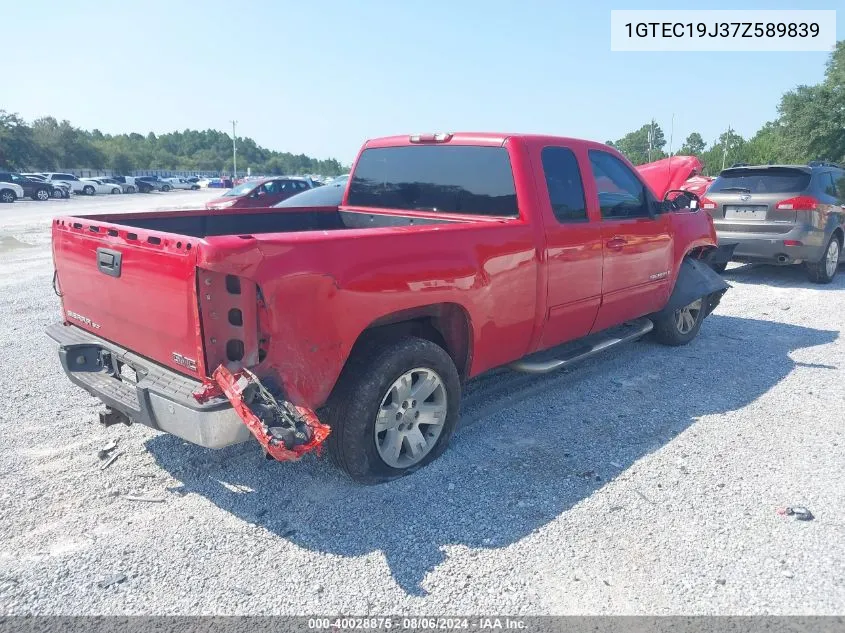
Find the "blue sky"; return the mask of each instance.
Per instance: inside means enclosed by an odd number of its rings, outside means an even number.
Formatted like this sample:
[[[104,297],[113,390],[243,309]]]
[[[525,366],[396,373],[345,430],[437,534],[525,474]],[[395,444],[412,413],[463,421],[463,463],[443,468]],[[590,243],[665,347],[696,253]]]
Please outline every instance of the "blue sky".
[[[144,0],[140,3],[77,0],[58,8],[54,1],[30,0],[3,3],[5,68],[22,68],[14,85],[5,82],[0,90],[0,108],[19,113],[28,120],[47,114],[105,132],[164,132],[189,128],[230,130],[229,119],[238,119],[238,132],[269,148],[351,161],[363,140],[370,137],[422,131],[484,131],[539,132],[604,140],[617,138],[655,117],[669,138],[672,113],[676,148],[690,131],[699,131],[709,143],[729,125],[747,137],[775,114],[781,94],[799,84],[821,81],[827,53],[627,53],[610,51],[609,28],[611,8],[758,8],[779,9],[798,8],[794,1],[688,3],[666,2],[629,3],[473,0],[362,0],[357,3],[324,0],[319,2],[257,1],[247,3]],[[836,9],[834,2],[803,2],[801,9]],[[845,11],[839,11],[837,39],[845,38]]]

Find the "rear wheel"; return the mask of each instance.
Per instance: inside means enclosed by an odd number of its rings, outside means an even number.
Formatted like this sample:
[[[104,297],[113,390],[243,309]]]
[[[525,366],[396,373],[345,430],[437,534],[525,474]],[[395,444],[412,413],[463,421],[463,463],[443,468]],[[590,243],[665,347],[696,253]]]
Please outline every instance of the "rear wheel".
[[[119,188],[113,188],[111,191],[112,194],[119,194],[121,193],[121,189]]]
[[[93,196],[95,193],[95,189],[93,186],[87,185],[83,187],[83,193],[86,195]]]
[[[0,202],[5,203],[12,203],[16,201],[17,197],[16,193],[9,189],[0,190]]]
[[[841,252],[841,245],[839,240],[836,235],[832,235],[828,243],[821,260],[817,262],[805,264],[808,277],[812,282],[817,283],[824,284],[832,282],[838,269],[839,260]]]
[[[660,316],[654,319],[654,335],[657,341],[665,345],[676,346],[685,345],[695,338],[700,328],[705,315],[705,299],[698,299],[687,305],[672,312]]]
[[[162,190],[164,192],[168,192],[171,190],[171,186],[169,185],[163,185]]]
[[[461,389],[457,371],[451,358],[443,348],[427,340],[413,337],[395,341],[376,341],[365,349],[357,350],[347,364],[327,406],[326,418],[332,429],[327,442],[329,455],[336,464],[355,480],[364,483],[379,483],[409,474],[428,464],[443,453],[453,433],[458,417]]]
[[[132,194],[133,193],[136,191],[134,186],[130,186],[128,187],[127,188],[126,193]]]
[[[40,188],[36,190],[32,197],[33,200],[42,201],[46,201],[50,199],[50,191],[45,188]]]

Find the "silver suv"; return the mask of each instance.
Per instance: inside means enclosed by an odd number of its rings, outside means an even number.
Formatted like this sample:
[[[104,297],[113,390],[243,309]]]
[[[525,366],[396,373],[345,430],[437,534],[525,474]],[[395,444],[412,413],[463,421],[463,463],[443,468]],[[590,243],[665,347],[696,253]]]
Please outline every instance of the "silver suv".
[[[811,280],[818,283],[831,283],[843,258],[843,242],[845,238],[845,168],[835,163],[812,162],[807,165],[780,165],[736,166],[722,171],[708,189],[702,201],[702,208],[712,214],[720,246],[736,245],[732,257],[734,261],[774,263],[782,265],[803,263]]]

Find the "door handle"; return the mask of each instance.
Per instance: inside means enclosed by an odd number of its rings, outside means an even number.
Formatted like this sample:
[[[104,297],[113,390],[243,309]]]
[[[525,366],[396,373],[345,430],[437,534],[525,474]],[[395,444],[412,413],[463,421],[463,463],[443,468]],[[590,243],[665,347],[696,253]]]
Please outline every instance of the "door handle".
[[[606,247],[615,250],[620,250],[628,243],[623,237],[615,236],[606,242]]]

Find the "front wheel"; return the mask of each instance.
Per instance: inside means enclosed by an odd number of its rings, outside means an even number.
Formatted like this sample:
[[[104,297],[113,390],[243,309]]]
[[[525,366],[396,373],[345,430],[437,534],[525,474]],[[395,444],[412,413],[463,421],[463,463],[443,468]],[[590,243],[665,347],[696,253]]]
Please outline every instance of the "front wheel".
[[[430,463],[443,453],[454,431],[458,419],[461,389],[458,373],[452,359],[444,349],[431,341],[419,338],[406,338],[398,341],[376,341],[366,349],[357,350],[347,363],[327,405],[326,418],[332,429],[327,441],[328,451],[332,461],[357,481],[370,484],[386,481],[409,474]]]
[[[126,193],[132,194],[136,191],[134,186],[131,186],[127,187]]]
[[[121,189],[119,188],[113,188],[111,191],[112,194],[119,194],[121,193]]]
[[[685,345],[695,338],[699,331],[705,315],[705,299],[700,298],[683,307],[655,318],[653,332],[657,341],[665,345],[676,346]]]
[[[837,272],[841,250],[841,246],[837,237],[833,235],[828,242],[821,260],[817,262],[805,264],[808,277],[812,282],[822,284],[831,283]]]
[[[162,191],[165,192],[169,192],[171,189],[172,188],[168,185],[164,185],[162,188]]]
[[[17,197],[16,193],[9,189],[0,190],[0,202],[5,203],[12,203],[16,201]]]
[[[33,195],[31,199],[38,201],[46,201],[50,199],[50,191],[45,188],[38,189]]]
[[[83,189],[83,193],[86,195],[92,196],[96,193],[94,187],[89,185],[90,186],[84,186]]]

